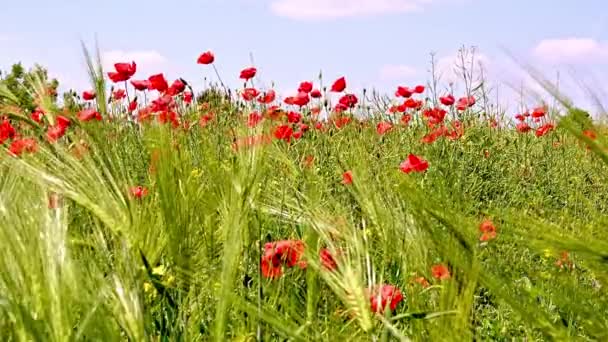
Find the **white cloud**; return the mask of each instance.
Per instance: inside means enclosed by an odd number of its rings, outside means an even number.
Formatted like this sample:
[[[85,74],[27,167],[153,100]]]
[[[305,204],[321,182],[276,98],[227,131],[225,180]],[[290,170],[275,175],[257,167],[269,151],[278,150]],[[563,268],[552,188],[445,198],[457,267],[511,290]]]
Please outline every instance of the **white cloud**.
[[[384,65],[380,70],[380,78],[385,81],[398,80],[410,78],[418,75],[418,71],[414,68],[410,66],[404,65]]]
[[[276,0],[271,3],[271,10],[277,15],[294,19],[306,20],[315,19],[329,19],[360,16],[369,16],[392,13],[404,13],[422,10],[423,6],[434,0]]]
[[[564,38],[562,39],[550,39],[542,40],[534,49],[534,54],[538,57],[548,62],[557,63],[567,63],[584,62],[599,61],[608,58],[608,42],[600,42],[591,38]]]
[[[167,72],[167,60],[163,55],[156,51],[152,50],[130,51],[113,50],[102,53],[102,61],[104,70],[113,70],[115,63],[123,62],[130,63],[133,61],[137,64],[137,74],[136,78],[142,78],[147,77],[151,74],[163,72]]]

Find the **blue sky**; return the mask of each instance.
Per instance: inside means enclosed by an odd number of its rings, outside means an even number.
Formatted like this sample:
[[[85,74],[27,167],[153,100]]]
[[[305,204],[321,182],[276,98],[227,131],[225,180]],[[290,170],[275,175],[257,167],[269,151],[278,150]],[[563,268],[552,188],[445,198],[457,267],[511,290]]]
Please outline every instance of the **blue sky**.
[[[521,69],[504,54],[503,47],[552,76],[559,68],[565,75],[575,69],[578,78],[588,80],[593,76],[600,80],[608,77],[608,4],[603,0],[560,1],[538,0],[531,1],[517,0],[502,1],[488,0],[237,0],[133,1],[19,0],[3,5],[0,14],[0,68],[6,69],[14,62],[21,61],[28,66],[36,62],[45,66],[67,86],[81,89],[87,87],[86,72],[80,46],[81,39],[93,46],[96,35],[107,64],[134,59],[141,66],[135,78],[145,78],[153,73],[164,72],[170,77],[182,76],[196,85],[202,83],[202,76],[214,77],[211,69],[195,64],[196,59],[201,52],[210,49],[216,54],[216,64],[224,80],[234,87],[239,86],[238,71],[250,65],[250,53],[259,71],[260,83],[269,87],[274,80],[277,90],[285,92],[295,89],[300,80],[314,80],[322,69],[326,83],[344,74],[353,89],[376,87],[383,91],[390,91],[398,85],[425,83],[428,78],[429,52],[435,52],[446,83],[453,77],[450,66],[460,45],[477,45],[479,59],[486,66],[488,76],[506,95],[510,85],[521,84],[535,88]]]

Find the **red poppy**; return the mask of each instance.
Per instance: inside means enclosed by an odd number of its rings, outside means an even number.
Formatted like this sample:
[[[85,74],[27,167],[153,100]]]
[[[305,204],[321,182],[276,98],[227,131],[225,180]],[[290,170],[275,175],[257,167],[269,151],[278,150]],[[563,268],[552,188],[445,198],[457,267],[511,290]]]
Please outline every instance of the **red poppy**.
[[[5,119],[0,124],[0,144],[3,144],[6,140],[14,138],[16,134],[16,132],[14,128],[9,121]]]
[[[338,265],[330,251],[326,248],[324,248],[319,251],[319,253],[321,264],[325,269],[332,271],[336,269]]]
[[[547,134],[555,128],[554,124],[548,123],[544,125],[543,125],[536,130],[535,134],[537,137],[541,137]]]
[[[392,129],[393,125],[389,122],[385,121],[382,121],[377,124],[376,130],[379,135],[383,135]]]
[[[136,90],[143,91],[151,88],[151,82],[148,80],[130,80],[131,83]]]
[[[243,69],[240,73],[240,78],[245,80],[246,81],[256,76],[257,70],[255,67],[251,67],[249,68]]]
[[[407,159],[400,164],[400,170],[405,173],[408,174],[412,172],[423,172],[427,170],[429,166],[429,162],[413,154],[410,154]]]
[[[459,99],[457,103],[457,108],[459,111],[463,111],[473,106],[476,102],[475,98],[472,96],[468,96],[470,97],[464,97]]]
[[[84,122],[93,120],[94,119],[99,121],[103,119],[102,118],[99,112],[92,108],[87,108],[89,109],[80,110],[82,111],[78,112],[77,117],[80,121],[84,121]]]
[[[62,125],[58,123],[53,126],[49,127],[46,134],[47,139],[50,143],[54,143],[55,142],[65,135],[67,128],[67,126]]]
[[[449,94],[447,95],[439,98],[439,99],[442,104],[446,106],[451,106],[455,103],[455,99],[453,95]]]
[[[395,310],[400,302],[405,298],[399,289],[393,285],[388,285],[384,284],[370,293],[370,302],[371,310],[375,313],[382,313],[386,307],[389,307],[391,311]]]
[[[262,95],[259,99],[258,97],[258,102],[264,104],[268,104],[272,103],[275,99],[276,98],[276,94],[274,90],[269,90],[263,94]]]
[[[410,120],[411,122],[412,116],[409,114],[404,114],[403,116],[402,114],[401,120],[400,118],[401,123],[405,126],[409,125]]]
[[[414,92],[414,90],[407,87],[399,86],[394,96],[407,98],[411,97]]]
[[[15,139],[10,145],[8,150],[11,155],[16,156],[20,156],[23,152],[30,153],[35,153],[38,148],[36,140],[31,138],[22,138],[20,139]]]
[[[351,119],[349,116],[344,116],[340,115],[336,117],[332,120],[332,121],[334,125],[337,129],[340,129],[344,127],[348,124],[350,123]]]
[[[304,252],[305,246],[302,241],[290,240],[283,240],[285,241],[269,242],[264,245],[264,252],[261,258],[261,271],[263,276],[267,278],[277,278],[281,276],[283,272],[283,266],[292,267],[299,266],[303,268],[305,264],[300,260]]]
[[[168,89],[167,92],[168,95],[173,96],[177,95],[181,93],[185,90],[186,84],[180,79],[176,79]]]
[[[415,109],[417,110],[418,109],[422,108],[423,104],[423,101],[419,100],[416,100],[412,98],[407,98],[403,104],[406,108]]]
[[[516,114],[518,115],[515,115],[515,117],[517,120],[522,122],[526,120],[524,119],[526,119],[524,115],[520,114]]]
[[[334,112],[339,113],[341,113],[348,110],[348,106],[342,103],[338,103],[334,108]]]
[[[423,113],[423,117],[427,118],[429,123],[433,125],[439,124],[443,122],[447,113],[448,112],[443,109],[439,108],[428,108],[430,109],[426,109]]]
[[[276,120],[280,119],[283,113],[284,113],[282,109],[279,106],[275,105],[273,106],[268,107],[265,113],[265,116],[272,120]]]
[[[289,143],[293,134],[293,129],[288,125],[282,125],[277,127],[274,131],[274,137],[277,139],[284,140]]]
[[[209,122],[213,119],[213,113],[206,113],[206,114],[201,116],[199,120],[199,126],[202,128],[206,127]]]
[[[496,228],[492,222],[493,221],[487,220],[485,220],[480,224],[479,229],[482,234],[480,238],[480,241],[488,241],[496,238],[497,232],[496,233]]]
[[[297,140],[301,138],[302,138],[302,137],[304,133],[303,131],[299,130],[295,132],[294,132],[292,136],[293,138]]]
[[[114,101],[118,101],[126,97],[126,91],[123,89],[117,89],[113,91],[112,96],[112,97]]]
[[[570,253],[566,251],[562,251],[560,254],[560,258],[555,262],[555,265],[561,269],[566,268],[572,269],[573,267],[573,263],[570,259],[569,254]]]
[[[307,132],[309,130],[309,126],[308,125],[303,123],[299,123],[300,131],[305,132]]]
[[[348,185],[352,184],[353,180],[353,174],[351,170],[344,172],[342,175],[342,184],[347,185]]]
[[[331,90],[333,92],[339,92],[337,93],[344,91],[346,88],[346,81],[344,77],[341,77],[335,81],[334,82],[332,85]]]
[[[108,72],[108,76],[114,83],[121,82],[129,80],[130,77],[128,75],[119,73],[117,72]]]
[[[94,100],[96,97],[96,93],[93,91],[84,91],[82,94],[83,99],[87,101]]]
[[[448,139],[452,140],[456,140],[462,137],[464,133],[464,129],[461,122],[456,120],[456,121],[451,122],[451,125],[453,129],[446,132],[445,135]]]
[[[592,130],[586,130],[582,131],[582,134],[592,140],[595,140],[597,138],[597,134]]]
[[[192,92],[184,92],[184,96],[183,99],[184,103],[189,104],[191,103],[193,99],[193,95]]]
[[[169,86],[163,74],[161,73],[150,76],[148,80],[150,84],[149,85],[149,89],[152,90],[156,90],[160,92],[163,92],[167,90]]]
[[[242,96],[245,101],[251,101],[255,99],[259,94],[259,92],[254,88],[245,88],[243,91]]]
[[[438,264],[433,266],[432,266],[431,270],[433,277],[439,280],[446,280],[450,278],[451,276],[450,272],[447,266],[443,264]]]
[[[313,87],[313,86],[312,82],[310,82],[304,81],[299,85],[298,92],[310,93],[312,91]]]
[[[530,131],[531,129],[531,128],[528,124],[524,122],[521,122],[516,125],[516,130],[521,133],[526,133]]]
[[[322,96],[322,94],[320,90],[316,89],[315,89],[310,92],[310,96],[313,98],[321,98]]]
[[[135,111],[136,110],[138,105],[136,96],[129,104],[128,107],[128,111],[131,112]]]
[[[176,128],[179,127],[179,122],[178,117],[176,112],[172,110],[164,110],[159,113],[157,117],[158,121],[162,124],[171,123],[172,127]]]
[[[416,85],[414,89],[414,93],[421,94],[425,91],[425,86],[421,85]]]
[[[257,126],[262,120],[264,118],[257,112],[251,112],[248,117],[248,121],[247,125],[252,128]]]
[[[434,142],[439,138],[443,136],[448,132],[444,125],[443,127],[443,125],[437,127],[423,137],[421,140],[424,143],[430,144]]]
[[[302,115],[301,114],[296,112],[291,111],[287,113],[288,122],[291,123],[297,123],[301,121],[302,117]]]
[[[299,92],[297,96],[293,97],[293,104],[302,107],[306,105],[310,102],[310,98],[308,94],[304,92]]]
[[[135,198],[140,199],[148,195],[148,189],[142,186],[135,186],[130,188],[130,194]]]
[[[31,114],[31,119],[36,122],[39,123],[43,122],[42,121],[42,116],[44,115],[44,111],[40,108],[38,106]]]
[[[130,78],[131,77],[135,74],[137,69],[135,64],[137,63],[133,62],[131,63],[117,63],[114,65],[116,72],[126,75]]]
[[[546,114],[546,108],[544,107],[536,107],[531,114],[532,117],[535,118],[541,118],[545,116]]]
[[[339,99],[339,103],[348,108],[353,108],[358,102],[358,101],[357,97],[353,94],[346,94]]]
[[[213,53],[210,51],[208,51],[203,53],[198,57],[197,62],[199,64],[207,65],[213,63],[215,58]]]

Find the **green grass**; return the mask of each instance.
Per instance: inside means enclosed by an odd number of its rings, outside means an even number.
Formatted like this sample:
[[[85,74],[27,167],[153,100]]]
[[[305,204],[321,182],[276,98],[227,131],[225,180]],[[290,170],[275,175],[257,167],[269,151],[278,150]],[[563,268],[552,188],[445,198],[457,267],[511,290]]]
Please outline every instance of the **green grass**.
[[[235,104],[213,101],[210,105],[216,116],[204,128],[194,124],[189,130],[153,123],[141,125],[118,120],[80,123],[75,119],[67,135],[55,144],[41,142],[37,153],[13,157],[3,153],[0,159],[0,329],[2,340],[131,340],[138,341],[359,340],[605,340],[608,336],[608,235],[606,231],[608,200],[607,168],[601,127],[596,142],[581,135],[579,111],[566,107],[558,129],[542,137],[518,133],[511,127],[491,128],[474,109],[467,113],[464,136],[454,141],[443,138],[430,145],[419,142],[427,130],[417,117],[410,127],[398,126],[382,137],[375,132],[376,119],[322,132],[313,128],[300,139],[288,143],[275,139],[269,144],[233,151],[233,138],[271,132],[278,123],[267,119],[256,129],[246,128],[247,111]],[[290,239],[305,241],[307,269],[289,268],[277,280],[263,277],[259,268],[265,242]],[[380,283],[397,285],[405,297],[394,312],[373,314],[367,290]],[[427,172],[404,174],[398,166],[411,152],[429,161]],[[483,219],[491,219],[497,227],[497,239],[481,244],[478,228]],[[327,248],[336,256],[337,270],[328,272],[317,259],[320,248]],[[432,278],[432,265],[448,264],[452,277],[442,281]],[[138,184],[150,189],[143,199],[131,198],[129,188]],[[97,90],[105,89],[101,69],[90,63]],[[569,251],[573,267],[556,267],[561,251]],[[194,123],[204,113],[193,106],[181,110]],[[74,143],[85,142],[89,150],[81,159],[74,155]],[[44,127],[23,128],[24,135],[43,136]],[[342,185],[342,172],[352,169],[354,184]],[[56,208],[48,208],[48,198],[56,193],[62,199]],[[423,275],[432,286],[424,288],[413,280]],[[50,123],[57,109],[45,107]],[[111,108],[104,106],[99,110],[106,119]],[[25,116],[13,109],[14,122]],[[314,155],[311,168],[304,161]]]

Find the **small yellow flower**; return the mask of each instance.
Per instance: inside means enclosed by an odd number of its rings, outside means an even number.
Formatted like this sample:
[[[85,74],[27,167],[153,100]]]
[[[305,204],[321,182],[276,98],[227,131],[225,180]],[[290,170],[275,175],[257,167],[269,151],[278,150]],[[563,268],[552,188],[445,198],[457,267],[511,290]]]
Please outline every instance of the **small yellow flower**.
[[[154,275],[158,275],[161,276],[165,274],[166,269],[164,265],[159,265],[161,266],[155,267],[152,271],[152,272]]]
[[[169,275],[166,280],[166,284],[169,285],[169,286],[174,284],[175,282],[175,277],[173,275]]]
[[[151,293],[149,292],[153,291],[153,287],[151,283],[147,282],[144,282],[144,292],[147,293]]]
[[[194,168],[191,172],[191,176],[195,178],[199,178],[201,176],[201,172],[198,168]]]
[[[551,250],[549,249],[544,249],[544,254],[545,258],[550,258],[552,255],[553,254]]]

